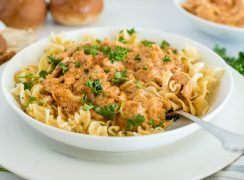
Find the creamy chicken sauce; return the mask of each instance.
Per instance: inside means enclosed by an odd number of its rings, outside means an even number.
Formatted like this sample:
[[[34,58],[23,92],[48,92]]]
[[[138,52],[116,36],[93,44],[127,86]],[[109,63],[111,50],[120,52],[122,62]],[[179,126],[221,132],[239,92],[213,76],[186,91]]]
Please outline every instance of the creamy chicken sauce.
[[[207,20],[226,25],[241,27],[244,27],[244,1],[242,0],[188,0],[182,4],[182,7],[191,13]]]

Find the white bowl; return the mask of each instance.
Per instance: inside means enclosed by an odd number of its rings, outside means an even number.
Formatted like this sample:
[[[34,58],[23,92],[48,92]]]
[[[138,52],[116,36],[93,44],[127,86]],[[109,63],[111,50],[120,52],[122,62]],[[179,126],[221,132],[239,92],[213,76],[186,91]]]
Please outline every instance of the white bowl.
[[[188,20],[198,28],[203,31],[209,34],[219,38],[231,41],[233,40],[236,41],[244,41],[244,28],[235,27],[226,25],[224,25],[206,20],[197,16],[192,14],[186,10],[181,6],[182,3],[186,1],[187,0],[173,0],[175,5],[180,12],[186,17],[188,18]]]
[[[81,134],[70,132],[49,126],[34,119],[23,112],[10,92],[15,85],[14,78],[14,73],[24,66],[32,64],[37,64],[39,59],[50,40],[50,38],[45,39],[31,45],[20,52],[7,64],[3,72],[1,80],[1,84],[5,98],[8,103],[21,118],[30,125],[43,134],[51,138],[69,145],[92,150],[120,152],[125,151],[133,151],[145,149],[167,144],[177,141],[195,132],[199,128],[196,124],[192,124],[162,133],[150,135],[131,137],[103,137]],[[197,48],[201,56],[202,61],[206,62],[210,66],[216,66],[224,68],[225,72],[221,80],[220,86],[216,95],[216,97],[207,114],[202,119],[208,121],[213,118],[226,103],[230,96],[232,87],[232,76],[226,64],[216,53],[204,46],[194,41],[180,36],[158,31],[138,29],[136,29],[139,33],[139,39],[146,39],[154,41],[158,43],[164,39],[168,41],[174,47],[182,49],[188,44],[189,45]],[[113,38],[115,35],[121,28],[93,28],[89,29],[82,29],[65,33],[65,37],[76,40],[80,39],[83,36],[89,34],[93,34],[100,38],[106,37]]]

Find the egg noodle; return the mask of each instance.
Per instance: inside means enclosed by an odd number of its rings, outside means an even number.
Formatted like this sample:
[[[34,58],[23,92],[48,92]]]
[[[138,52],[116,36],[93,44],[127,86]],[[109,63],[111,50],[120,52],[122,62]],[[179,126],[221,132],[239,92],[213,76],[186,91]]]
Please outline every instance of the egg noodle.
[[[53,36],[52,40],[46,48],[37,65],[30,65],[19,70],[15,75],[16,84],[12,91],[12,93],[19,103],[22,109],[29,115],[35,119],[51,126],[73,132],[101,136],[131,136],[152,134],[161,132],[170,125],[176,117],[167,117],[166,113],[181,109],[194,115],[200,116],[208,112],[210,95],[214,92],[219,79],[223,71],[221,68],[209,68],[206,64],[201,61],[196,49],[192,47],[187,47],[181,50],[178,50],[170,46],[169,42],[163,40],[160,45],[148,40],[138,40],[138,33],[133,29],[119,31],[114,41],[107,38],[100,40],[88,35],[79,41],[70,40],[63,38],[61,34]]]

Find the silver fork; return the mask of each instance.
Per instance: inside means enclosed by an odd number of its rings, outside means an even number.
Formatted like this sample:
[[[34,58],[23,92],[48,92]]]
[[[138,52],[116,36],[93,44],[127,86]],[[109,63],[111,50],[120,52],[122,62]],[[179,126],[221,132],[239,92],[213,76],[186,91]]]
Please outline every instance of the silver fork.
[[[225,149],[229,151],[240,152],[240,151],[244,152],[244,135],[242,135],[236,134],[221,128],[216,126],[212,124],[202,120],[198,118],[197,117],[183,111],[174,111],[176,112],[169,113],[169,115],[173,115],[176,114],[184,117],[196,123],[201,127],[214,136],[218,139],[219,139]]]

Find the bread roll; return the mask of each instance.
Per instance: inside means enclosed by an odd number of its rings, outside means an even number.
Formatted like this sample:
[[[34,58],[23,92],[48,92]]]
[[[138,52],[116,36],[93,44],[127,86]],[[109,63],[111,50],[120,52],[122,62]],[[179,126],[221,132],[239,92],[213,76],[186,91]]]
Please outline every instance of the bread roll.
[[[103,0],[50,0],[50,9],[53,17],[58,23],[66,25],[81,25],[86,24],[90,22],[96,18],[101,12],[103,8]]]
[[[4,53],[7,49],[7,44],[5,40],[1,34],[0,35],[0,54]]]
[[[46,4],[44,0],[0,0],[0,19],[8,26],[18,28],[35,28],[44,22],[46,15],[47,7],[46,9]]]

